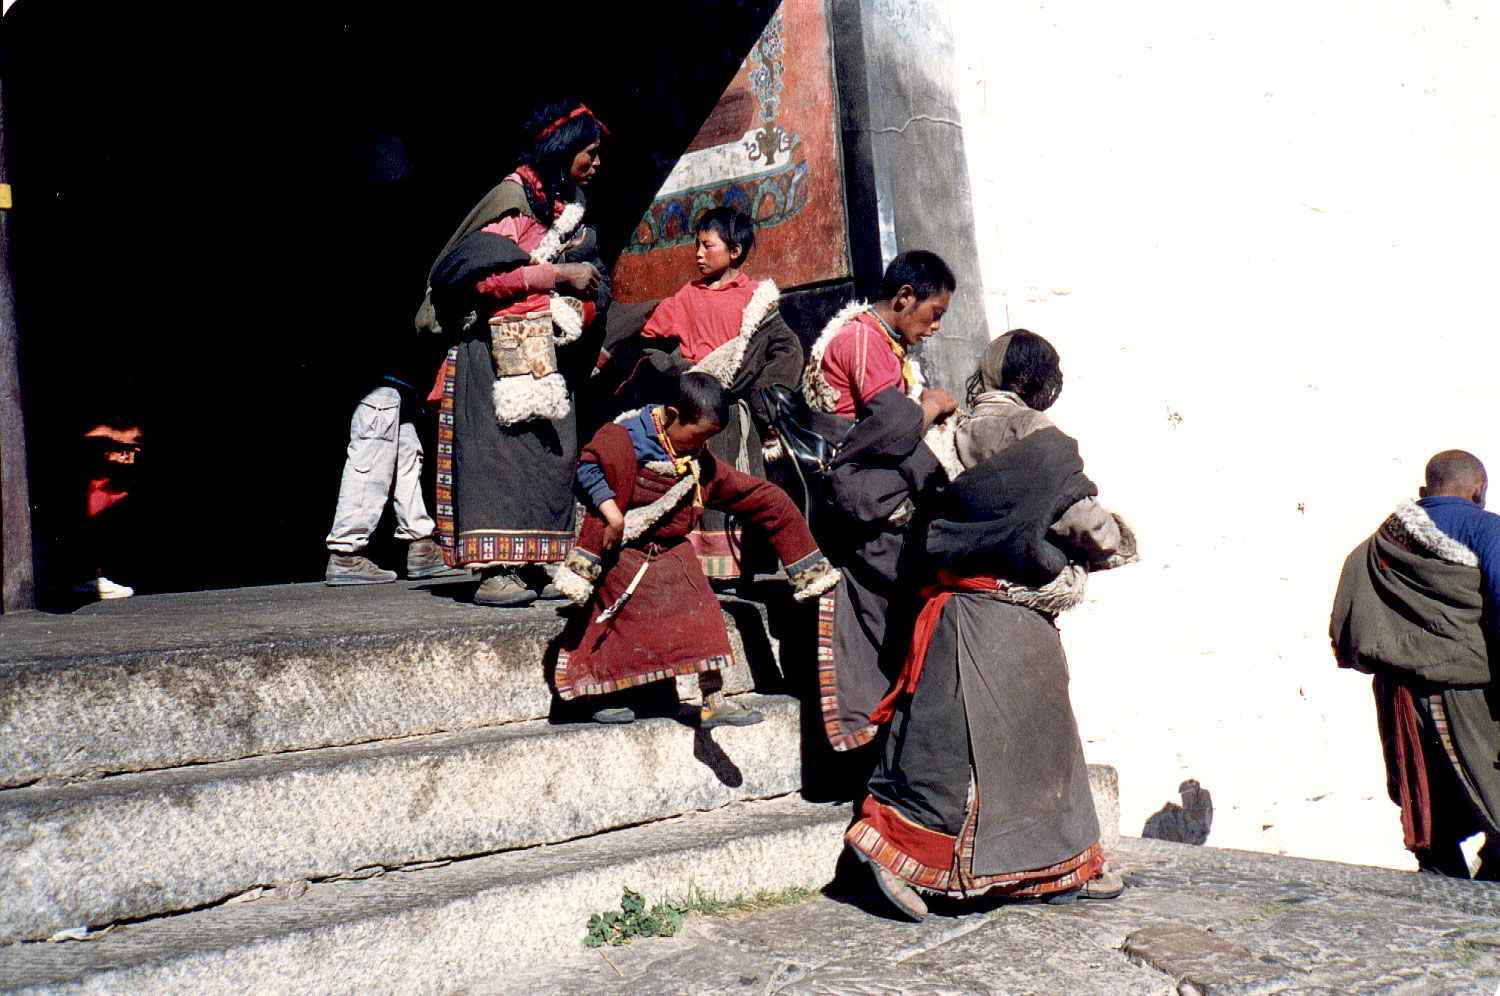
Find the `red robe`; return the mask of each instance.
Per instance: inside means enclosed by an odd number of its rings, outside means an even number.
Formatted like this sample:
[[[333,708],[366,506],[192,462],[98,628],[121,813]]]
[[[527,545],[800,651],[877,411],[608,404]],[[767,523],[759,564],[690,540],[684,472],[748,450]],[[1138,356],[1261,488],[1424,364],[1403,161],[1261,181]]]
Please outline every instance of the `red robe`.
[[[556,671],[557,692],[564,700],[607,693],[679,675],[720,670],[734,663],[719,603],[687,538],[704,511],[689,496],[663,515],[638,538],[626,541],[616,553],[599,557],[605,523],[595,510],[589,513],[566,567],[598,583],[584,606],[588,621],[581,634],[566,635]],[[794,503],[778,486],[719,463],[706,450],[699,455],[702,505],[737,514],[752,535],[764,536],[780,558],[799,596],[811,596],[829,587],[837,576],[823,557]],[[604,425],[581,453],[581,460],[599,464],[622,512],[649,506],[682,480],[640,464],[628,432],[618,424]],[[633,593],[616,615],[600,623],[598,616],[620,598],[644,564],[649,564]]]

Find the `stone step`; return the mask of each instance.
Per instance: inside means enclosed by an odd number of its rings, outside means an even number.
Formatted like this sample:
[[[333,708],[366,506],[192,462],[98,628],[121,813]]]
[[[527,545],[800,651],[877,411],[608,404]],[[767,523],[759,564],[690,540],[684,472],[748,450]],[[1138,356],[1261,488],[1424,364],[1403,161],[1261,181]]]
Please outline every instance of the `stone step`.
[[[815,889],[831,879],[849,816],[848,806],[812,803],[790,794],[776,799],[732,803],[720,808],[555,844],[459,860],[437,867],[394,868],[369,879],[313,882],[305,892],[267,892],[258,898],[117,926],[81,942],[0,944],[0,992],[44,996],[68,994],[180,996],[249,992],[262,996],[422,996],[448,996],[579,950],[589,915],[618,907],[622,888],[633,888],[651,902],[695,894],[724,899],[799,886]],[[1090,766],[1090,779],[1108,850],[1119,846],[1116,780],[1110,767]]]
[[[485,608],[458,599],[471,585],[408,586],[397,584],[334,588],[316,584],[151,596],[99,603],[69,615],[11,614],[0,620],[0,787],[47,783],[483,727],[546,717],[552,704],[545,662],[563,624],[554,602],[520,609]],[[775,636],[762,605],[730,599],[724,605],[737,665],[725,675],[728,691],[782,691]],[[773,627],[789,626],[810,660],[814,642],[811,619],[787,602],[769,614]]]
[[[849,816],[847,808],[790,798],[734,804],[708,812],[554,845],[457,861],[442,867],[388,872],[377,879],[315,883],[296,899],[269,894],[253,900],[115,928],[96,939],[64,944],[28,943],[0,947],[0,993],[184,996],[248,992],[261,996],[413,996],[450,994],[579,948],[589,914],[618,907],[623,887],[637,889],[650,901],[698,893],[724,899],[795,886],[820,887],[832,876]]]
[[[387,867],[529,847],[747,800],[783,795],[804,786],[799,702],[790,697],[747,695],[740,700],[761,709],[767,720],[753,727],[697,730],[694,719],[641,719],[627,727],[529,721],[482,729],[109,777],[83,784],[0,790],[0,940],[46,938],[58,930],[158,915],[214,903],[253,887],[343,875],[367,866]]]

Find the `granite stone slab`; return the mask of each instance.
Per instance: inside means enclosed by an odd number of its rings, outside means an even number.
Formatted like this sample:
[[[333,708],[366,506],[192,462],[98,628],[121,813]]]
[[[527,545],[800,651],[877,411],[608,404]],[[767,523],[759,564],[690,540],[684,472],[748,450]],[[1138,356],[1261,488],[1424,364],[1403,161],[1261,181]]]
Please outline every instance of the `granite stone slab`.
[[[0,940],[45,937],[60,929],[187,910],[259,886],[339,875],[368,865],[396,866],[550,843],[744,800],[784,795],[801,787],[799,704],[789,697],[748,696],[742,700],[764,712],[767,721],[751,727],[697,730],[690,719],[647,719],[628,726],[536,722],[113,777],[64,787],[0,791]]]
[[[678,937],[637,942],[608,952],[609,965],[595,953],[579,950],[554,963],[467,986],[465,996],[676,994],[794,996],[866,996],[907,993],[977,996],[1114,996],[1208,996],[1213,993],[1270,996],[1492,996],[1500,985],[1499,886],[1365,867],[1123,837],[1110,856],[1131,885],[1119,900],[1056,906],[1040,904],[946,904],[920,925],[894,920],[866,878],[841,877],[826,895],[795,906],[730,917],[697,919]]]
[[[0,946],[0,993],[179,996],[232,993],[283,996],[454,996],[492,979],[516,977],[580,949],[587,917],[618,905],[623,887],[632,887],[655,899],[699,893],[725,898],[794,886],[818,887],[831,877],[849,815],[847,807],[813,804],[794,798],[735,804],[716,810],[555,845],[458,861],[441,867],[389,872],[368,880],[315,883],[296,899],[274,896],[116,928],[96,939],[64,944],[28,943]]]
[[[0,787],[62,781],[488,726],[547,717],[553,703],[546,679],[552,645],[564,625],[554,602],[518,609],[486,608],[457,599],[472,585],[448,584],[422,588],[394,584],[339,588],[299,585],[138,597],[93,605],[66,616],[34,613],[0,616]],[[737,663],[725,674],[727,690],[777,692],[783,687],[763,605],[730,599],[724,610]],[[814,638],[809,628],[804,641],[810,654]]]

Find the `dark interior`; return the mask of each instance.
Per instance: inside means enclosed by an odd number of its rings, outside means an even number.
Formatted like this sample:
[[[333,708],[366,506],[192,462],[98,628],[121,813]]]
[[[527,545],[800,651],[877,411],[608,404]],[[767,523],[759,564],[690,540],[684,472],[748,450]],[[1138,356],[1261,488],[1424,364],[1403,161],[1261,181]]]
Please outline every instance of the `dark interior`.
[[[145,429],[137,507],[138,571],[123,580],[143,592],[319,580],[352,407],[381,370],[386,343],[409,332],[431,258],[473,203],[511,168],[523,117],[537,102],[571,92],[589,104],[612,130],[590,204],[608,262],[622,248],[660,181],[693,138],[776,6],[775,1],[623,3],[600,15],[594,5],[348,3],[260,7],[190,3],[127,4],[90,0],[17,0],[0,35],[10,179],[16,193],[11,228],[33,502],[43,561],[76,521],[84,489],[76,461],[80,432],[103,419],[135,420]],[[400,551],[377,540],[371,555],[393,564]]]

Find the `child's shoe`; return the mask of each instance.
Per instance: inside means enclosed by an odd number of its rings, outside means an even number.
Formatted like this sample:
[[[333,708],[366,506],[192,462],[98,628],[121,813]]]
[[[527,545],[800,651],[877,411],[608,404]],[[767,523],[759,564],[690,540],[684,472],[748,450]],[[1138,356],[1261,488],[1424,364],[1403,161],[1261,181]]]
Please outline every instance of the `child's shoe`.
[[[716,694],[708,697],[700,711],[700,729],[710,729],[720,726],[745,726],[759,724],[764,718],[760,712],[724,698],[722,694]]]
[[[119,584],[101,576],[97,579],[96,586],[98,597],[105,600],[132,597],[134,593],[134,589],[128,586]]]

